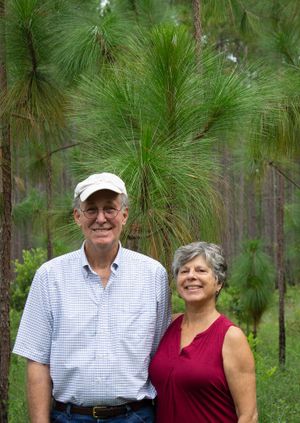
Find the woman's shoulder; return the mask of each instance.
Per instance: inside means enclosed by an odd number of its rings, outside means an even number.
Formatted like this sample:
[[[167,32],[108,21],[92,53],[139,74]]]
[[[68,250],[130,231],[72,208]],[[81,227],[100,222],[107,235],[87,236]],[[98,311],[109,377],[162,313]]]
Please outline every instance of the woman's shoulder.
[[[226,368],[237,369],[248,371],[250,369],[254,369],[255,365],[253,355],[247,339],[247,338],[241,328],[235,326],[231,326],[228,330],[225,337],[222,352],[224,361],[224,365]]]
[[[249,354],[251,350],[248,342],[247,338],[242,329],[236,326],[230,326],[226,333],[224,340],[223,352],[227,352],[226,351],[232,356],[232,354],[242,357],[244,353]]]
[[[183,316],[183,313],[174,313],[173,315],[172,313],[172,318],[171,322],[174,322],[178,317]]]

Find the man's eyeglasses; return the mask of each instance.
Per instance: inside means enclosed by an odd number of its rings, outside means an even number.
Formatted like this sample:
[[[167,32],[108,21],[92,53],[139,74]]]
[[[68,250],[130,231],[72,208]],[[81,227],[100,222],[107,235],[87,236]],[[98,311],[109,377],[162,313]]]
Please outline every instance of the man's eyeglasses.
[[[90,207],[85,210],[80,209],[83,213],[85,217],[89,219],[94,219],[98,217],[99,211],[102,211],[106,219],[112,219],[116,217],[121,210],[122,209],[117,209],[112,207],[108,207],[100,208],[94,207]]]

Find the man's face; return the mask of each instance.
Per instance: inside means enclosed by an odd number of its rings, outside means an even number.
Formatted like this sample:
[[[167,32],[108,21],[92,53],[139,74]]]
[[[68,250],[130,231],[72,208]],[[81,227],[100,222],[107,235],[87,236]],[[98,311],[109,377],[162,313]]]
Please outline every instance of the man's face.
[[[81,203],[80,208],[82,210],[74,209],[74,218],[76,222],[81,228],[86,241],[87,249],[91,246],[103,249],[112,249],[117,248],[123,226],[126,223],[128,215],[128,209],[126,208],[122,209],[121,195],[109,190],[102,190],[94,193],[85,201]],[[116,216],[110,216],[112,209],[121,210],[117,212]]]

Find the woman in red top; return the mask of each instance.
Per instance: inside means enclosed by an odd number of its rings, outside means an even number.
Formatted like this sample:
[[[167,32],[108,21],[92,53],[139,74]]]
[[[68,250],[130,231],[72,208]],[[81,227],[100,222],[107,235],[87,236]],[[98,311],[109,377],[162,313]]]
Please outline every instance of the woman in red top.
[[[178,294],[185,300],[186,312],[175,319],[166,332],[152,361],[149,369],[151,380],[157,391],[157,410],[156,423],[252,423],[257,422],[255,376],[254,359],[246,338],[242,331],[216,309],[216,300],[225,281],[227,267],[221,248],[213,243],[197,242],[181,247],[176,251],[172,267],[177,283]]]

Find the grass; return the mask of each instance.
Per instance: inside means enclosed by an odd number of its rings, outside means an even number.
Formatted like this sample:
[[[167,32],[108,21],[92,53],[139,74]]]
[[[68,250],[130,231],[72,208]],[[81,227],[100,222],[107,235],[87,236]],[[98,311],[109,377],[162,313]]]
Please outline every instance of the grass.
[[[286,364],[284,369],[281,369],[278,364],[278,333],[277,304],[276,297],[270,309],[264,316],[258,335],[259,343],[257,347],[257,392],[260,417],[260,423],[294,423],[299,422],[300,410],[300,391],[299,387],[300,371],[300,327],[299,325],[300,313],[298,306],[300,303],[300,292],[299,288],[292,288],[287,292],[285,305],[286,327]]]
[[[26,388],[25,384],[26,376],[26,368],[25,366],[26,360],[23,358],[14,354],[11,355],[10,375],[9,405],[9,423],[25,423],[29,422],[27,410],[26,395]],[[11,323],[12,343],[13,345],[16,334],[21,314],[22,313],[11,310]]]
[[[300,302],[300,288],[293,288],[288,289],[286,297],[286,366],[282,370],[278,365],[278,326],[277,299],[275,293],[271,306],[264,316],[258,331],[258,339],[256,349],[257,392],[260,423],[298,423],[300,414],[299,388],[300,372],[300,310],[298,306]],[[9,423],[28,423],[25,389],[25,360],[12,354],[10,374],[9,413]],[[12,340],[14,340],[21,314],[12,310],[11,316],[12,328]],[[177,312],[183,310],[182,301],[173,295],[173,309]],[[233,319],[225,310],[220,310]]]

